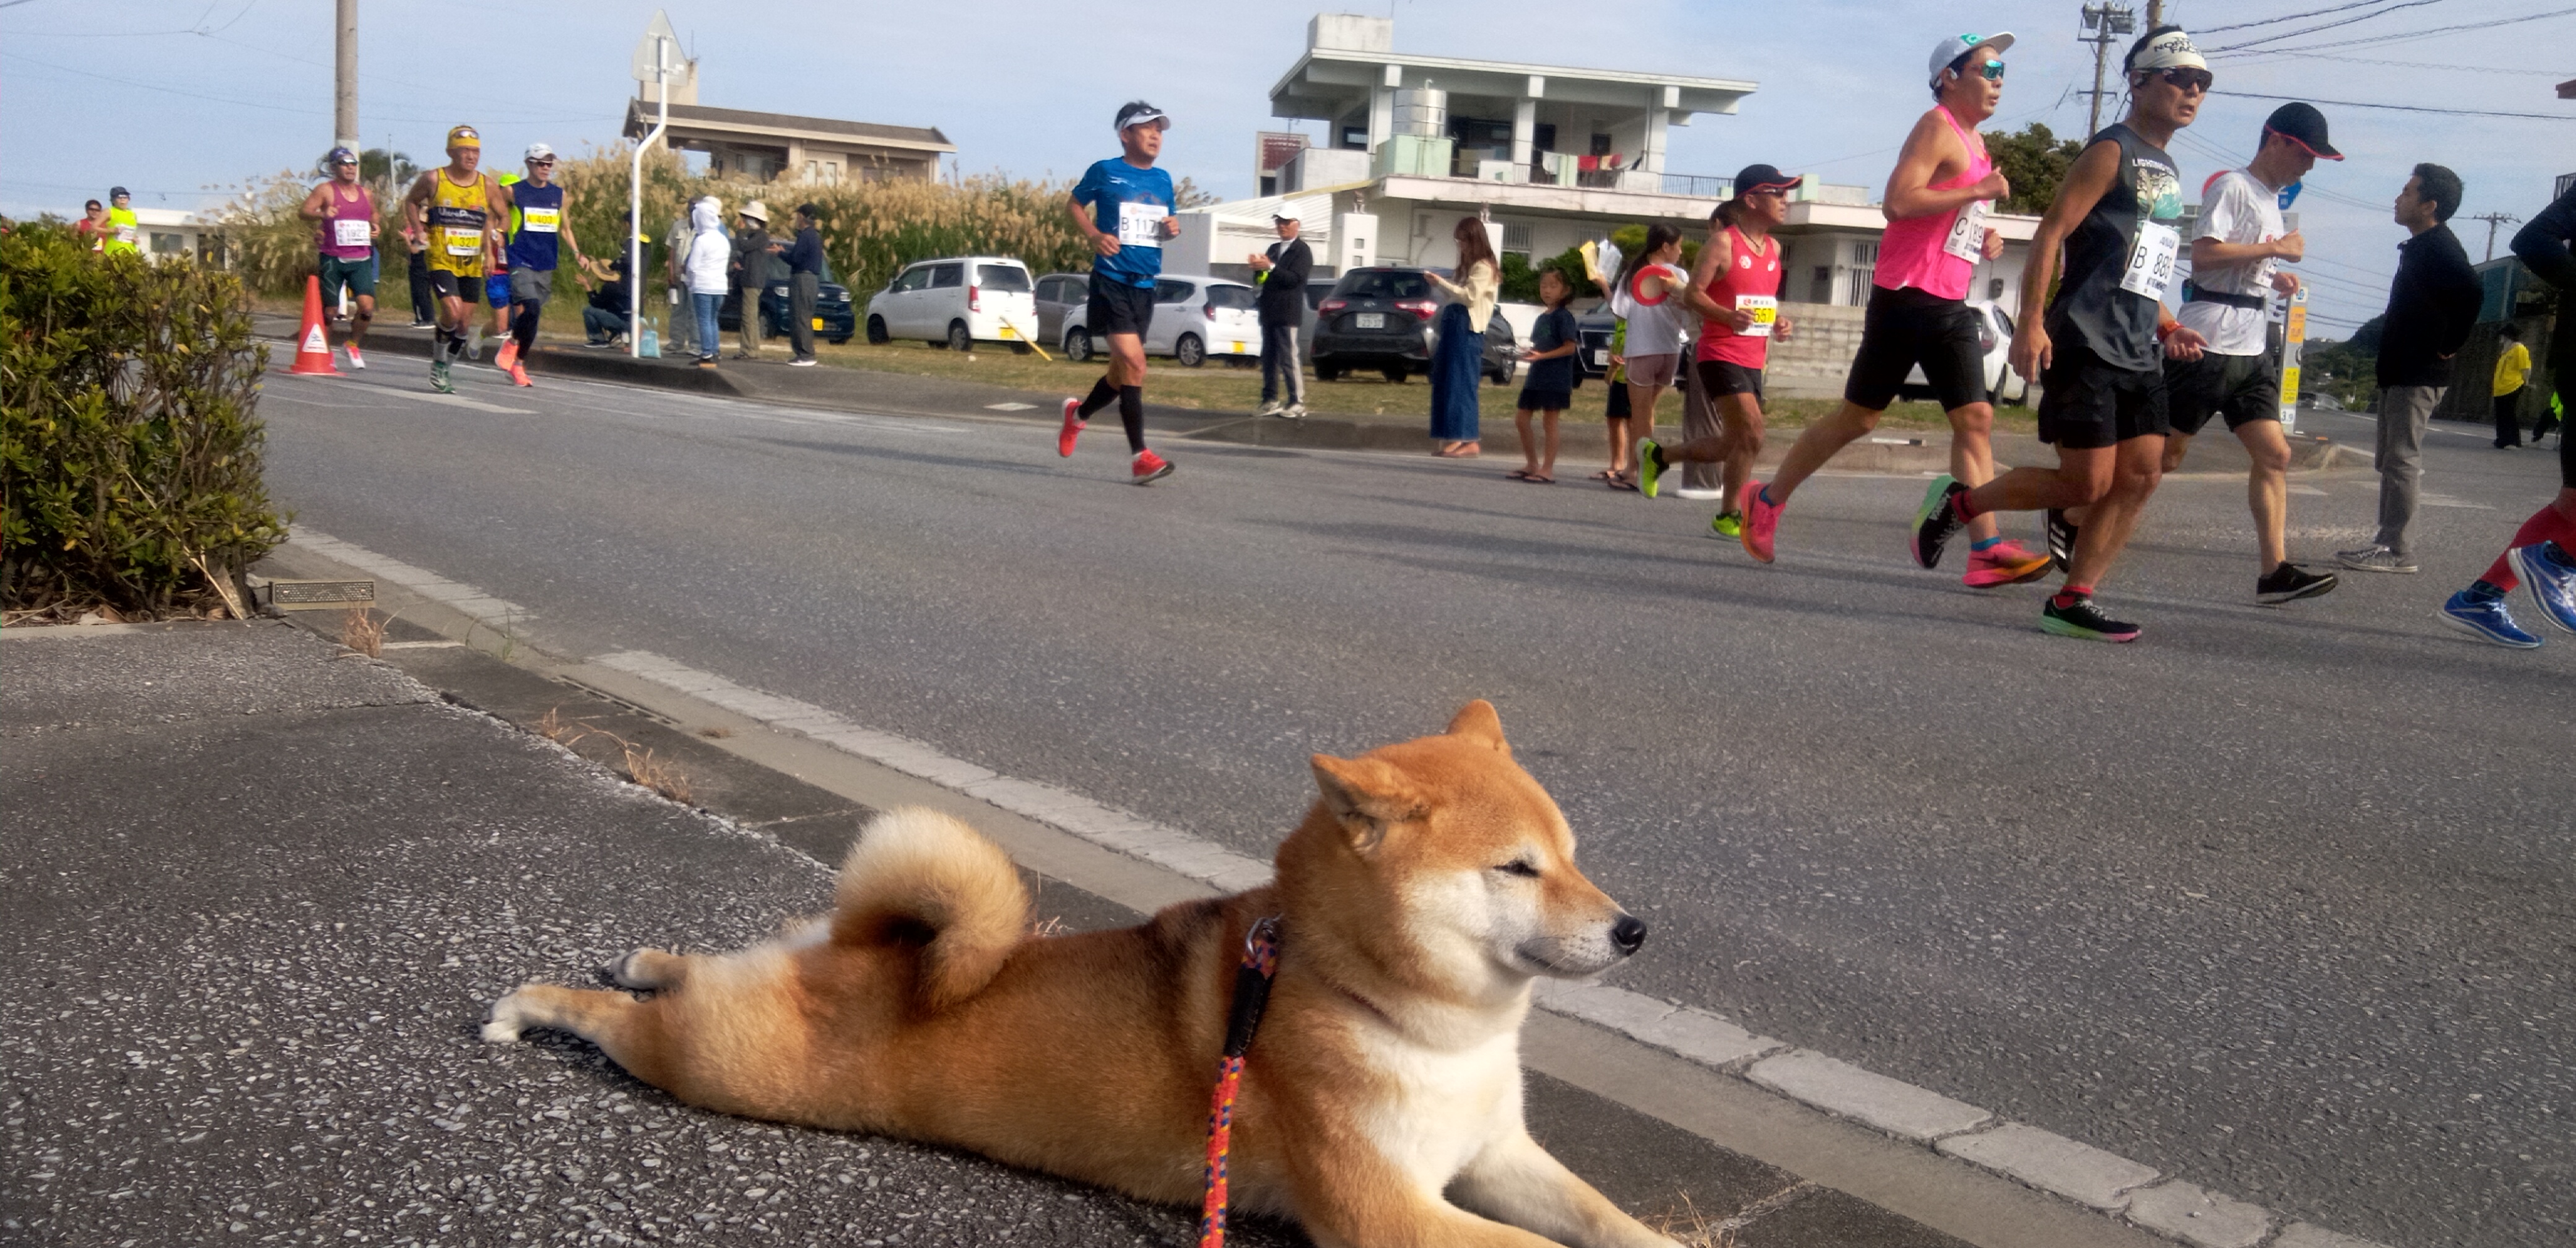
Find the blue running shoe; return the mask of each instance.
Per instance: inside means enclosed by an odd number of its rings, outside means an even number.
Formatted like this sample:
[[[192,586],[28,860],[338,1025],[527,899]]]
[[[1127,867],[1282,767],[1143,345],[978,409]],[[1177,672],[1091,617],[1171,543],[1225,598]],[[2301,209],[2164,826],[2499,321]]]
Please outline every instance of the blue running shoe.
[[[2553,540],[2509,550],[2508,558],[2545,620],[2565,632],[2576,633],[2576,560]]]
[[[2510,615],[2502,598],[2475,600],[2465,590],[2451,595],[2439,613],[2440,618],[2453,627],[2498,645],[2521,649],[2538,648],[2542,643],[2541,639],[2518,626]]]

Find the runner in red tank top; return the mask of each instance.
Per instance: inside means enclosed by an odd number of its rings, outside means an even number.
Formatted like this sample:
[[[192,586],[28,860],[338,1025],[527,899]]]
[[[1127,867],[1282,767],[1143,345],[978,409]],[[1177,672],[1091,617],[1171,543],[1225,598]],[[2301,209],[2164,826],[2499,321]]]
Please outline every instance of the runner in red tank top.
[[[1712,519],[1712,529],[1728,538],[1740,535],[1745,484],[1763,442],[1762,375],[1771,338],[1788,339],[1794,327],[1779,311],[1782,248],[1770,232],[1786,220],[1788,196],[1804,179],[1784,175],[1772,165],[1756,164],[1741,170],[1734,181],[1735,195],[1712,214],[1710,240],[1701,249],[1688,292],[1693,309],[1703,318],[1695,365],[1702,393],[1720,412],[1722,432],[1667,449],[1647,440],[1639,446],[1640,488],[1652,496],[1661,473],[1675,462],[1720,462],[1724,509]]]

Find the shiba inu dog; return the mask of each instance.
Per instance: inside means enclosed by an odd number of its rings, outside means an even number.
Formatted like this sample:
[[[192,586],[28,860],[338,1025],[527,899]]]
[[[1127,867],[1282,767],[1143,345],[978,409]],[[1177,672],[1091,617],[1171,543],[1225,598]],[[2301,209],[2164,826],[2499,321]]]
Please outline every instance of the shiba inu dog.
[[[1243,894],[1173,905],[1136,928],[1036,939],[1022,882],[1003,851],[955,819],[922,808],[887,812],[866,829],[841,868],[835,911],[780,940],[726,956],[683,956],[638,949],[610,969],[617,983],[652,995],[528,984],[495,1004],[484,1038],[509,1043],[528,1027],[564,1029],[592,1042],[634,1075],[687,1102],[736,1115],[936,1142],[1165,1203],[1195,1204],[1201,1194],[1209,1101],[1248,928],[1276,915],[1280,954],[1266,1017],[1249,1051],[1233,1119],[1232,1208],[1295,1218],[1320,1245],[1670,1245],[1539,1148],[1524,1126],[1518,1041],[1535,977],[1589,977],[1638,950],[1646,929],[1575,868],[1573,835],[1554,801],[1512,758],[1493,707],[1474,701],[1441,734],[1311,764],[1321,797],[1277,852],[1275,883]]]

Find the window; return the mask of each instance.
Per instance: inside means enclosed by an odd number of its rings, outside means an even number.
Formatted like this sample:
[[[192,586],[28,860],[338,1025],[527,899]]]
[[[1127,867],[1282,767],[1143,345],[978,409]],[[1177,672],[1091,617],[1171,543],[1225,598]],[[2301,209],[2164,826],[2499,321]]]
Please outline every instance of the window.
[[[962,263],[944,263],[931,266],[929,286],[934,289],[958,287],[964,285],[964,267]]]
[[[150,252],[157,254],[185,254],[188,250],[184,237],[177,233],[153,232],[150,236]]]
[[[1846,306],[1865,306],[1874,283],[1874,269],[1879,250],[1878,242],[1852,244],[1852,261],[1848,288],[1839,302]]]
[[[1340,139],[1339,146],[1344,149],[1355,150],[1366,150],[1368,145],[1367,140],[1367,129],[1363,126],[1343,126],[1340,131]]]
[[[1344,276],[1336,285],[1334,293],[1343,297],[1389,299],[1416,299],[1428,297],[1431,291],[1429,280],[1422,272],[1413,270],[1372,269],[1356,271]]]
[[[1612,136],[1606,133],[1597,133],[1590,134],[1590,147],[1589,154],[1596,157],[1606,156],[1612,153]]]
[[[1040,301],[1055,303],[1068,303],[1073,301],[1073,296],[1066,279],[1050,277],[1039,282],[1036,288],[1036,296]]]
[[[842,172],[840,163],[836,161],[826,161],[823,166],[823,179],[828,182],[835,183],[840,182]]]
[[[1196,287],[1190,282],[1168,279],[1157,281],[1155,288],[1155,300],[1157,304],[1176,304],[1185,302],[1194,294]]]
[[[1256,293],[1252,287],[1229,284],[1213,284],[1208,287],[1207,302],[1209,306],[1222,309],[1250,310],[1256,306]]]
[[[983,264],[978,266],[977,284],[986,290],[1000,292],[1024,292],[1032,289],[1030,278],[1026,270],[1018,265]]]
[[[897,293],[901,293],[921,290],[928,285],[930,266],[919,266],[908,270],[899,276],[892,290]]]
[[[1526,260],[1534,257],[1532,227],[1526,224],[1506,222],[1504,226],[1503,251],[1520,255]]]
[[[1556,126],[1552,123],[1536,123],[1533,127],[1533,136],[1532,145],[1535,152],[1552,152],[1556,150]]]
[[[806,160],[803,165],[803,176],[806,181],[812,181],[816,179],[818,168],[818,162],[814,160]]]
[[[1820,304],[1828,304],[1832,303],[1833,279],[1833,270],[1831,265],[1815,265],[1812,272],[1809,302]]]

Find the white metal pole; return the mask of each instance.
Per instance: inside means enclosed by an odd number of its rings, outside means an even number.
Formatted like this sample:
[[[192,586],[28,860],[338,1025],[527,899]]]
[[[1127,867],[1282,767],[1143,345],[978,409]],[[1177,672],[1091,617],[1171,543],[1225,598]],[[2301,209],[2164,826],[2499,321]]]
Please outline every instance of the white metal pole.
[[[659,107],[656,125],[638,144],[632,156],[630,187],[629,275],[630,305],[629,353],[631,358],[640,358],[642,292],[646,268],[644,250],[633,240],[641,234],[641,166],[645,151],[661,138],[667,126],[667,105],[668,39],[656,36],[655,89]]]

